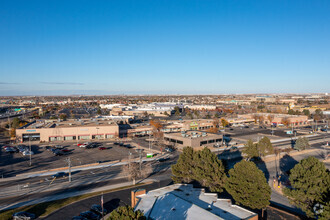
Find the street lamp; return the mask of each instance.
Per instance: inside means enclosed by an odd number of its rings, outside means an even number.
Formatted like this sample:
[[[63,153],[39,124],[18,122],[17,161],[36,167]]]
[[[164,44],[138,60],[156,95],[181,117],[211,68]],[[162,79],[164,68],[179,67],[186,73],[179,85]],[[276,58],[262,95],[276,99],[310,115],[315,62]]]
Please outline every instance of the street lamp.
[[[29,166],[32,166],[32,156],[31,145],[31,141],[30,143],[31,139],[31,136],[29,136],[29,160],[30,158]]]

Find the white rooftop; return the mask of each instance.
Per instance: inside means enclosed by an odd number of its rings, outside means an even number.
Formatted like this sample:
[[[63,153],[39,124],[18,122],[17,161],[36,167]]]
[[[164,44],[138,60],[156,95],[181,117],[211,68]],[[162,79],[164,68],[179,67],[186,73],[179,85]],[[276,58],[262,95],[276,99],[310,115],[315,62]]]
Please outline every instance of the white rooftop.
[[[254,213],[235,205],[232,205],[231,200],[227,199],[218,199],[217,194],[209,193],[205,193],[203,189],[192,188],[194,186],[187,184],[176,184],[150,191],[146,194],[138,196],[140,200],[134,209],[139,209],[144,212],[144,215],[148,218],[157,220],[174,219],[194,219],[198,220],[203,219],[229,219],[233,220],[248,219],[258,215]]]

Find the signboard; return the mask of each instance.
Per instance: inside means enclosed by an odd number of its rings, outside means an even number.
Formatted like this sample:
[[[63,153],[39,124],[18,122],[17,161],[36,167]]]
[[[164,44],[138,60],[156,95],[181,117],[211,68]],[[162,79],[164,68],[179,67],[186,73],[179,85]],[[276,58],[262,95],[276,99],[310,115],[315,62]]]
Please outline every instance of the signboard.
[[[36,132],[36,130],[26,130],[26,132]]]

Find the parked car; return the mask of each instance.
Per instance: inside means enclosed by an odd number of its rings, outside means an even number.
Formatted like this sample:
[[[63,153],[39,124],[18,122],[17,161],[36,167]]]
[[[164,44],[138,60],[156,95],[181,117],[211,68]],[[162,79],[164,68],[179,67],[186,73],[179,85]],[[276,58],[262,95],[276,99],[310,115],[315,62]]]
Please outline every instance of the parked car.
[[[114,145],[119,145],[119,143],[118,142],[114,142]]]
[[[68,149],[63,149],[60,151],[65,152],[70,152],[70,150]]]
[[[174,149],[170,148],[165,148],[164,150],[167,152],[174,152]]]
[[[91,211],[85,211],[87,212],[83,212],[78,215],[81,216],[91,220],[98,220],[102,217],[101,216]]]
[[[13,214],[13,219],[18,220],[26,220],[35,219],[35,214],[29,213],[30,212],[21,211],[23,212],[18,212]]]
[[[27,147],[23,145],[19,145],[18,148],[19,152],[23,153],[23,152],[27,150]]]
[[[131,148],[135,148],[129,144],[124,144],[123,146],[130,149]]]
[[[6,147],[5,150],[7,153],[14,153],[19,152],[17,148],[11,147]]]
[[[167,158],[160,158],[156,161],[160,162],[164,162],[168,160],[169,160],[168,156]]]
[[[60,145],[55,145],[56,150],[57,149],[61,149],[65,147],[61,145]]]
[[[47,146],[45,148],[47,151],[51,151],[52,147],[51,146]]]
[[[83,144],[79,145],[79,147],[82,147],[84,148],[88,145]]]
[[[124,146],[124,143],[119,143],[119,146]]]
[[[106,150],[108,148],[104,147],[100,147],[97,149],[102,150]]]
[[[65,177],[68,175],[64,172],[59,172],[57,173],[53,175],[52,174],[52,178],[56,178],[54,177],[58,178]]]
[[[93,212],[98,214],[101,215],[102,215],[102,207],[100,205],[94,204],[91,206],[91,211],[93,211]],[[103,210],[103,215],[106,215],[108,212],[104,207]]]
[[[23,152],[23,155],[34,155],[34,152],[32,151],[27,150]]]

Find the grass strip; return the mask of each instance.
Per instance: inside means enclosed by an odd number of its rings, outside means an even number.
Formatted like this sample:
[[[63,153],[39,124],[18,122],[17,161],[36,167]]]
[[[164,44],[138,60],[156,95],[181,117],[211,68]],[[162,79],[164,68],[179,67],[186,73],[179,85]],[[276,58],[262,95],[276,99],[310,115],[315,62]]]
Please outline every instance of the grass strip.
[[[7,220],[12,219],[12,215],[17,212],[24,211],[26,211],[32,213],[36,215],[36,217],[46,217],[46,216],[63,207],[81,200],[96,196],[102,194],[102,192],[105,194],[106,193],[117,191],[125,189],[133,188],[137,186],[147,185],[151,183],[152,182],[148,183],[139,183],[135,185],[126,186],[108,190],[105,191],[99,192],[90,193],[78,196],[71,197],[63,199],[46,202],[41,203],[33,205],[25,206],[0,212],[0,219],[3,220]]]

